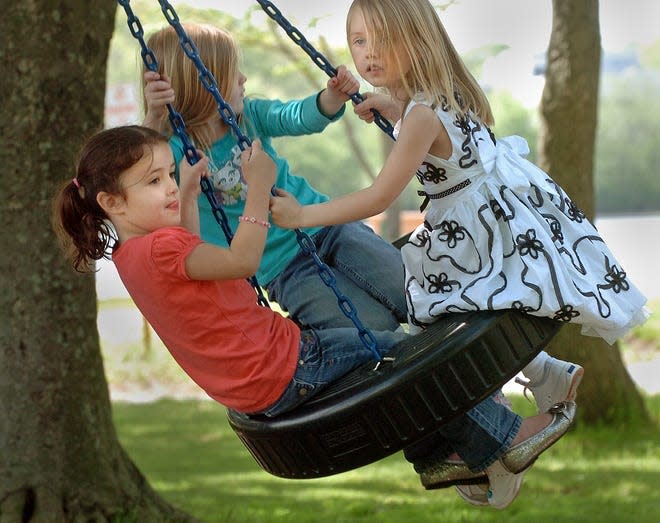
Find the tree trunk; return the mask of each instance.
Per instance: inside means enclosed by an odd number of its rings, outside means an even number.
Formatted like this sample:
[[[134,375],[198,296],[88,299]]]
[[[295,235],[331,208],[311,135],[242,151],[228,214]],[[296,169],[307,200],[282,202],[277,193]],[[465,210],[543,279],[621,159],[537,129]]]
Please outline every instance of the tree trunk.
[[[553,0],[553,25],[547,57],[546,80],[541,102],[541,125],[539,143],[539,165],[557,181],[589,218],[593,219],[594,203],[593,174],[600,63],[600,39],[598,9],[598,0]],[[636,420],[649,420],[641,397],[623,364],[618,346],[609,346],[603,339],[580,336],[578,326],[572,325],[564,328],[551,346],[551,351],[558,357],[579,363],[585,367],[585,377],[580,389],[580,418],[586,422],[616,422],[625,423]]]
[[[75,154],[85,136],[102,127],[107,52],[114,25],[115,3],[103,0],[7,2],[0,23],[0,123],[0,234],[1,238],[0,265],[2,320],[0,331],[0,523],[87,522],[102,523],[123,515],[131,521],[193,521],[169,505],[154,492],[118,443],[111,416],[111,406],[103,369],[96,323],[96,300],[94,276],[75,274],[63,259],[50,226],[51,195],[60,181],[73,176]]]

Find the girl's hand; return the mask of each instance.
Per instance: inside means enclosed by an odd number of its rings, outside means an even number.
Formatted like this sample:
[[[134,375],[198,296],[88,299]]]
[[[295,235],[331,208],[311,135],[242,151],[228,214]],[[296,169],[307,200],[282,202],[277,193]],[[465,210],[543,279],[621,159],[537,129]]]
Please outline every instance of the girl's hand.
[[[165,114],[167,103],[174,103],[175,97],[174,90],[172,89],[170,79],[166,76],[153,71],[146,71],[144,75],[145,84],[144,89],[146,112],[143,122],[144,126],[160,131],[161,123]]]
[[[290,229],[300,227],[303,210],[303,208],[291,194],[284,190],[276,188],[277,196],[271,196],[270,201],[270,209],[272,222],[281,227]]]
[[[372,109],[377,110],[384,118],[393,123],[398,121],[401,117],[401,106],[388,95],[377,93],[363,93],[364,101],[354,105],[354,111],[357,116],[368,123],[372,123],[375,119]]]
[[[327,83],[328,94],[334,99],[341,101],[342,104],[349,100],[351,95],[359,91],[359,82],[353,75],[344,65],[337,66],[337,72],[336,76],[330,78]]]
[[[329,79],[327,83],[327,88],[323,91],[319,97],[319,107],[322,113],[331,119],[339,111],[350,98],[350,95],[359,92],[359,82],[345,66],[341,65],[337,67],[337,75]]]
[[[181,225],[194,234],[200,235],[199,213],[197,201],[201,190],[200,181],[202,176],[208,177],[208,159],[199,149],[197,152],[199,159],[192,167],[184,156],[179,165],[179,179],[180,201]]]
[[[179,188],[182,201],[196,200],[201,192],[201,188],[200,183],[201,177],[208,177],[208,159],[201,150],[197,150],[197,153],[200,158],[198,162],[191,166],[184,155],[179,165]]]
[[[262,150],[261,140],[256,139],[252,142],[252,146],[241,153],[241,162],[242,170],[249,187],[255,187],[260,186],[267,187],[269,191],[276,179],[276,170],[274,162],[268,154]]]

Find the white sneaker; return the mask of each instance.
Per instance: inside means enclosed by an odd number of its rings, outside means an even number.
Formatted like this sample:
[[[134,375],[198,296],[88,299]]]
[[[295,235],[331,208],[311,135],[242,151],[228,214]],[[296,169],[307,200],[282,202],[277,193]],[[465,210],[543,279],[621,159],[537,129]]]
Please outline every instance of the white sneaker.
[[[510,505],[517,496],[522,485],[524,475],[529,469],[529,467],[519,473],[515,474],[508,471],[499,460],[486,469],[489,480],[489,487],[487,491],[487,499],[490,506],[497,509],[503,509]]]
[[[534,397],[537,407],[538,413],[545,413],[555,404],[564,401],[574,401],[577,394],[577,389],[583,377],[584,371],[580,365],[550,357],[545,363],[543,376],[539,381],[535,382],[529,381],[523,381],[516,377],[516,382],[524,386],[531,391]]]
[[[480,483],[478,484],[456,485],[455,488],[460,497],[470,504],[477,506],[489,506],[488,495],[489,483]]]

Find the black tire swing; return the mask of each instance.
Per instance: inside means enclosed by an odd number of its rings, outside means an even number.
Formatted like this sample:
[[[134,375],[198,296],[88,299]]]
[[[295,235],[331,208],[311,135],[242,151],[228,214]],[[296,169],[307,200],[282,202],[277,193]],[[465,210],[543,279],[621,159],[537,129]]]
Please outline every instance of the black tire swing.
[[[318,478],[351,470],[382,459],[430,435],[445,423],[478,404],[509,381],[543,349],[558,331],[561,324],[549,319],[536,317],[512,310],[474,312],[444,316],[424,331],[398,344],[381,362],[365,364],[346,375],[303,405],[275,418],[245,414],[228,409],[229,424],[260,466],[275,476],[294,479]],[[271,1],[256,1],[330,77],[337,72],[281,14]],[[130,32],[140,41],[144,63],[153,70],[157,68],[155,58],[144,42],[142,27],[130,8],[130,0],[117,0],[127,13]],[[221,116],[234,131],[238,131],[232,109],[221,99],[216,86],[215,93]],[[174,131],[188,144],[183,121],[172,107],[168,106]],[[168,20],[178,31],[183,31],[169,2],[158,0]],[[376,124],[391,136],[391,124],[376,113]],[[194,50],[194,45],[180,32],[181,43]],[[197,162],[193,148],[191,155],[186,154],[188,161]],[[358,104],[363,98],[357,93],[352,99]],[[397,247],[406,242],[405,238],[394,243]],[[214,212],[217,202],[211,201]],[[209,77],[203,77],[206,87]]]
[[[273,418],[243,414],[232,410],[227,411],[230,425],[262,468],[275,476],[294,479],[318,478],[344,472],[382,459],[428,436],[449,420],[473,407],[500,388],[530,362],[558,331],[559,325],[550,319],[531,316],[512,310],[456,314],[440,319],[423,332],[400,343],[389,352],[388,359],[375,368],[373,363],[365,364],[345,376],[298,408]]]

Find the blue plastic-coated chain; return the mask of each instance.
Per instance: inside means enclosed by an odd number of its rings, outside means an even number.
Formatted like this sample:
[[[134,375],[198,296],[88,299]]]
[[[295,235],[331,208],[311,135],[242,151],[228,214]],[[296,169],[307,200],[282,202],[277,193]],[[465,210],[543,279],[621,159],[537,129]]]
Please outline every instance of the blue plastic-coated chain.
[[[287,34],[294,42],[303,49],[317,66],[321,69],[330,77],[336,76],[337,72],[336,68],[331,65],[325,56],[316,50],[296,27],[292,25],[282,14],[280,10],[269,0],[256,0],[262,8]],[[374,123],[385,132],[394,140],[394,129],[391,123],[386,119],[376,110],[371,109],[374,116]],[[354,93],[351,97],[352,101],[358,104],[364,101],[363,96],[359,93]]]
[[[244,134],[238,125],[236,116],[230,105],[225,101],[220,93],[216,80],[201,59],[195,45],[185,31],[176,12],[171,4],[166,0],[158,0],[162,11],[167,21],[174,29],[178,35],[181,47],[188,58],[193,62],[199,73],[199,78],[202,84],[213,97],[216,103],[220,115],[223,121],[231,128],[235,135],[238,142],[239,148],[243,151],[251,146],[251,142],[248,137]]]
[[[216,80],[206,67],[201,59],[194,43],[187,34],[180,22],[179,18],[171,4],[166,0],[158,0],[164,15],[168,22],[174,29],[179,37],[180,43],[185,53],[199,71],[199,76],[203,85],[211,94],[217,103],[220,116],[224,123],[230,127],[235,134],[239,147],[243,150],[251,145],[249,138],[244,135],[238,125],[234,111],[223,98],[218,88]],[[303,252],[312,257],[322,280],[333,292],[338,299],[339,306],[344,315],[352,321],[358,331],[359,337],[364,346],[372,352],[375,358],[379,363],[383,359],[372,333],[362,323],[352,302],[339,290],[334,276],[329,266],[322,261],[318,255],[314,244],[309,235],[299,229],[295,229],[297,240]],[[276,194],[273,188],[272,193]]]
[[[357,329],[359,338],[363,345],[372,352],[376,360],[380,363],[384,359],[378,348],[375,338],[370,330],[363,325],[358,315],[357,309],[349,298],[342,294],[337,285],[337,281],[330,267],[322,261],[317,252],[313,241],[309,235],[299,229],[295,229],[297,240],[304,254],[311,256],[317,268],[320,277],[324,284],[332,290],[338,301],[339,308],[346,317],[350,319]]]
[[[127,23],[132,36],[139,42],[141,50],[141,56],[145,65],[150,71],[158,72],[158,63],[154,53],[148,46],[144,38],[144,32],[142,24],[131,8],[129,0],[117,0],[118,4],[122,6],[127,16]],[[173,131],[181,141],[187,161],[191,165],[195,164],[201,159],[187,134],[184,121],[180,114],[168,102],[167,107],[169,121]],[[224,233],[227,243],[231,244],[233,234],[227,217],[216,197],[211,183],[206,177],[202,177],[200,181],[201,187],[210,204],[214,217]],[[269,304],[255,276],[247,279],[255,290],[258,303],[262,306],[269,307]]]

